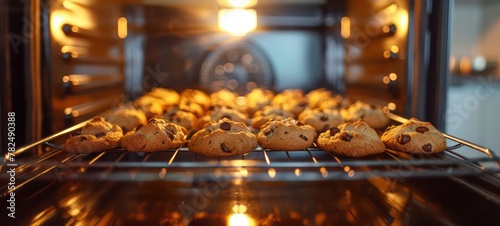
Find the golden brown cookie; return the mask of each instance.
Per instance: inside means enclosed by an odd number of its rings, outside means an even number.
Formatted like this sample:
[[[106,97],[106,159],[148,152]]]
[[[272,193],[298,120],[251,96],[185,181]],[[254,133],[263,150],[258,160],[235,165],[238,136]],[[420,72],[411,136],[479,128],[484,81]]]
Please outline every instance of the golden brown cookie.
[[[327,90],[324,88],[318,88],[320,89],[316,89],[308,93],[305,97],[308,103],[309,108],[314,109],[319,107],[319,103],[320,103],[325,100],[331,99],[333,95],[333,94],[331,91]]]
[[[275,150],[300,150],[311,147],[316,136],[316,131],[312,126],[308,125],[304,125],[296,120],[289,118],[285,119],[279,120],[273,120],[268,122],[262,126],[260,131],[257,136],[259,144],[264,148]]]
[[[246,95],[247,105],[247,113],[251,116],[252,116],[258,111],[262,110],[265,106],[269,106],[274,97],[274,93],[272,91],[264,89],[258,88],[256,88]]]
[[[71,153],[84,153],[99,152],[111,149],[118,147],[122,138],[123,134],[122,129],[117,125],[107,122],[101,117],[97,117],[93,119],[83,127],[79,135],[71,136],[65,143],[62,147],[63,151]]]
[[[344,121],[338,110],[334,109],[305,109],[298,117],[298,119],[301,123],[313,126],[316,130],[318,134],[327,130],[332,127],[336,127]]]
[[[111,110],[103,114],[105,120],[113,124],[115,124],[121,127],[124,133],[128,132],[137,126],[146,123],[147,119],[145,113],[141,110],[139,110],[134,107],[130,105],[125,105]]]
[[[353,104],[353,100],[349,98],[345,98],[339,95],[337,95],[329,98],[323,99],[321,99],[317,105],[318,108],[323,109],[330,109],[341,108],[345,108]]]
[[[340,112],[345,121],[353,122],[357,120],[362,118],[370,127],[377,129],[383,128],[389,123],[389,119],[382,109],[382,108],[359,101],[347,108],[341,109]]]
[[[138,106],[138,108],[142,110],[145,114],[148,119],[151,118],[159,116],[162,114],[164,106],[163,101],[155,97],[145,95],[140,97],[134,101],[134,105]]]
[[[412,118],[401,125],[388,127],[381,138],[385,145],[389,148],[400,151],[412,153],[432,153],[441,152],[446,149],[446,143],[443,134],[439,131],[429,122],[422,122],[415,118]]]
[[[339,155],[351,157],[359,157],[381,153],[385,151],[385,147],[374,129],[371,128],[361,119],[355,122],[348,122],[340,124],[338,127],[333,127],[319,135],[317,142],[318,147],[322,150],[328,151]]]
[[[196,117],[193,113],[182,110],[176,105],[172,106],[169,106],[164,109],[164,112],[162,118],[168,121],[169,122],[174,123],[185,128],[189,131],[195,128],[196,118]]]
[[[180,97],[180,96],[175,90],[171,89],[162,88],[156,87],[158,88],[154,88],[149,92],[144,95],[154,97],[160,100],[162,105],[165,106],[177,105],[179,103]]]
[[[210,94],[211,104],[217,106],[227,106],[233,108],[234,108],[235,103],[236,101],[236,99],[239,95],[237,93],[229,91],[230,90],[224,89],[222,89],[218,91]]]
[[[166,150],[168,149],[181,147],[184,143],[187,135],[187,131],[185,128],[173,123],[169,123],[163,119],[153,118],[148,121],[145,125],[140,125],[124,135],[121,142],[121,147],[129,151],[138,152],[149,152]]]
[[[266,106],[263,110],[257,111],[252,119],[251,124],[252,127],[256,129],[260,129],[262,125],[266,123],[271,120],[279,120],[287,118],[293,118],[294,116],[293,114],[288,111],[284,110],[280,107]]]
[[[209,95],[206,93],[200,90],[191,89],[187,89],[181,92],[181,98],[180,102],[184,104],[189,105],[192,103],[199,105],[203,111],[203,112],[208,110],[211,105],[211,101]]]
[[[206,114],[197,120],[197,128],[199,129],[203,128],[206,123],[214,121],[217,122],[221,119],[226,118],[232,121],[241,122],[245,124],[249,123],[248,122],[248,117],[242,113],[234,109],[229,108],[225,106],[215,106],[213,110],[206,112]]]
[[[190,151],[207,156],[214,157],[229,157],[231,156],[245,154],[252,151],[258,146],[257,139],[254,134],[252,134],[250,130],[244,123],[231,121],[227,117],[216,122],[207,123],[204,128],[195,133],[192,137],[188,145]]]

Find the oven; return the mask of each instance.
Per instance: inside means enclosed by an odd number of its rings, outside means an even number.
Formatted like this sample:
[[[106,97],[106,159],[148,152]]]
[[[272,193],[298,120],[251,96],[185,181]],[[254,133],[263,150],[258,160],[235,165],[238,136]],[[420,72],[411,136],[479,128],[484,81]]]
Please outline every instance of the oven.
[[[443,132],[445,125],[446,90],[449,72],[450,1],[362,0],[349,1],[335,0],[249,0],[245,1],[217,0],[162,1],[152,0],[35,0],[31,1],[4,1],[0,3],[2,43],[0,47],[0,67],[3,74],[0,132],[3,158],[1,167],[2,221],[12,225],[371,225],[494,225],[500,210],[500,160],[490,148],[444,133],[449,145],[443,153],[424,155],[410,154],[388,149],[383,153],[361,158],[344,157],[320,150],[315,145],[300,151],[271,151],[260,146],[248,154],[224,158],[211,158],[191,152],[188,147],[189,137],[183,147],[155,152],[129,152],[120,148],[89,154],[69,154],[60,150],[63,142],[95,116],[124,103],[130,103],[157,86],[181,92],[187,89],[199,89],[209,94],[225,88],[243,96],[258,86],[278,93],[288,89],[299,89],[306,93],[321,87],[353,99],[384,106],[391,124],[398,125],[413,117],[430,122]],[[223,19],[234,11],[245,12],[239,17]],[[478,157],[464,157],[464,150]]]

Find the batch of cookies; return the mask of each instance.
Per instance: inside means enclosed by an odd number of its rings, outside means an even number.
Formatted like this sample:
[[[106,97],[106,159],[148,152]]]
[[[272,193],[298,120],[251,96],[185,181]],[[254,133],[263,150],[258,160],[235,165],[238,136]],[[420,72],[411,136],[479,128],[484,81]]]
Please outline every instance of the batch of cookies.
[[[422,122],[413,118],[401,125],[387,127],[389,120],[381,107],[342,97],[322,88],[314,90],[306,94],[301,90],[289,89],[277,94],[269,90],[258,88],[243,96],[224,89],[209,95],[201,90],[187,89],[179,93],[171,89],[155,88],[131,103],[124,104],[93,119],[81,129],[78,134],[70,136],[62,148],[65,152],[76,153],[100,152],[121,147],[130,152],[148,152],[161,151],[182,147],[189,136],[188,149],[192,152],[211,157],[228,157],[236,155],[243,155],[256,149],[259,145],[267,150],[281,150],[285,151],[302,150],[315,146],[322,150],[349,157],[360,157],[384,152],[386,148],[411,153],[436,153],[446,149],[444,136],[428,122]],[[374,129],[382,130],[387,128],[381,137]]]

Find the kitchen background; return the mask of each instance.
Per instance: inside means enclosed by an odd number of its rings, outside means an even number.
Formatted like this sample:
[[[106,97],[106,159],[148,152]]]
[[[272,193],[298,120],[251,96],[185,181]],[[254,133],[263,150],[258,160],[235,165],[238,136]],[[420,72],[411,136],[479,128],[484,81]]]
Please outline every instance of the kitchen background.
[[[493,149],[500,156],[500,138],[498,131],[500,127],[500,69],[498,65],[500,61],[500,0],[481,0],[477,1],[465,0],[455,0],[452,16],[450,63],[451,72],[446,115],[446,132],[452,135],[457,136]],[[470,157],[479,155],[473,152],[466,153],[463,149],[461,153]]]

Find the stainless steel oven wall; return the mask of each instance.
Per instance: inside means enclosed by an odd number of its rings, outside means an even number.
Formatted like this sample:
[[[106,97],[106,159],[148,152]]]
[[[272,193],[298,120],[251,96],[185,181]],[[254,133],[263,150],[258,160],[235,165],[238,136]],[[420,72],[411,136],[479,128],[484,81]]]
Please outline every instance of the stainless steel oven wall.
[[[64,1],[54,0],[48,2],[42,10],[46,10],[50,17],[48,26],[44,30],[44,46],[45,51],[43,56],[46,72],[43,76],[45,94],[44,98],[47,106],[44,119],[53,122],[45,127],[53,133],[61,130],[75,123],[80,122],[108,109],[114,104],[120,101],[124,92],[124,71],[124,57],[123,39],[118,34],[118,19],[123,16],[123,5],[115,2],[93,1]]]

